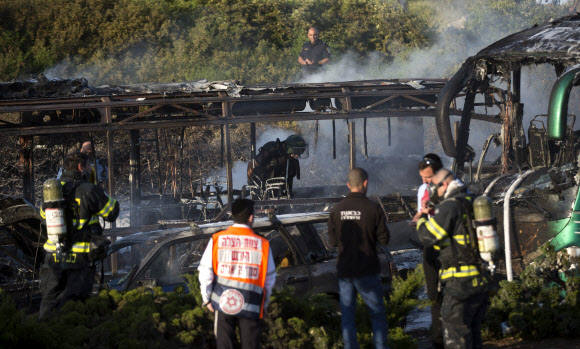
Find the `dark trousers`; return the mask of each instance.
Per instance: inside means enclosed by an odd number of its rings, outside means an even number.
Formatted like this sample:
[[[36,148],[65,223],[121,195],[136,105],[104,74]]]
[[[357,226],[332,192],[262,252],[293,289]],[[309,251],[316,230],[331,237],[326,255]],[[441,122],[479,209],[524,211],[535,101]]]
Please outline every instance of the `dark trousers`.
[[[231,349],[240,347],[236,343],[236,326],[239,326],[241,341],[241,349],[255,349],[260,348],[260,339],[262,320],[258,319],[251,319],[233,316],[225,314],[219,311],[216,311],[214,329],[217,345],[217,349]]]
[[[445,347],[447,349],[477,349],[482,348],[481,327],[481,322],[483,321],[487,307],[487,292],[479,293],[466,298],[461,298],[451,295],[444,290],[441,310]]]
[[[440,254],[431,247],[429,248],[424,248],[423,255],[423,265],[426,281],[427,294],[429,299],[432,303],[431,308],[431,316],[432,320],[431,327],[431,339],[434,348],[443,348],[443,331],[441,319],[441,298],[438,291],[439,266],[438,255]]]
[[[56,265],[54,266],[43,266],[40,271],[40,287],[42,298],[40,308],[39,318],[44,320],[51,311],[61,308],[68,300],[83,300],[89,296],[92,290],[96,271],[94,267],[88,267],[76,269],[63,269]]]

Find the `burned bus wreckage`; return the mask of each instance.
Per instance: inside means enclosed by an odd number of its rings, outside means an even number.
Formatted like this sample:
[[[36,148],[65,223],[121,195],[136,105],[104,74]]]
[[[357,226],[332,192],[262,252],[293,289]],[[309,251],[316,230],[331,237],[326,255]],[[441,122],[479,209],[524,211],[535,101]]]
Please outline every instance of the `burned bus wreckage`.
[[[105,234],[117,242],[112,245],[110,257],[105,262],[107,279],[116,280],[124,276],[131,282],[112,281],[111,287],[128,288],[153,284],[150,270],[165,270],[169,264],[179,270],[189,270],[199,260],[186,258],[192,246],[207,240],[204,233],[213,231],[212,225],[228,219],[229,204],[236,197],[254,195],[257,206],[266,216],[262,233],[276,240],[272,244],[280,254],[275,256],[279,261],[286,260],[288,280],[283,283],[306,291],[325,290],[332,293],[336,277],[331,266],[336,255],[322,244],[325,239],[327,214],[321,213],[313,220],[310,212],[327,210],[346,193],[346,186],[302,187],[295,185],[292,198],[273,187],[269,187],[270,196],[254,192],[257,188],[233,186],[231,129],[239,124],[249,124],[250,161],[256,156],[256,124],[286,121],[300,122],[305,121],[327,122],[332,128],[332,145],[330,158],[337,158],[337,139],[334,130],[338,122],[346,122],[348,135],[348,167],[370,164],[387,168],[375,178],[398,176],[402,179],[389,194],[371,196],[382,205],[389,224],[401,226],[381,255],[386,267],[383,281],[389,286],[393,259],[389,250],[413,247],[408,238],[417,235],[408,223],[416,206],[414,191],[420,182],[416,168],[423,151],[422,117],[434,115],[434,101],[447,80],[380,80],[317,84],[301,84],[245,86],[233,81],[212,82],[204,81],[181,83],[91,87],[86,80],[39,80],[0,84],[0,133],[5,137],[19,137],[23,197],[18,203],[28,207],[28,224],[8,220],[2,222],[3,249],[11,254],[5,258],[7,267],[2,283],[13,285],[24,279],[22,270],[32,270],[27,279],[34,279],[42,257],[46,233],[36,210],[41,200],[36,194],[43,181],[51,177],[45,166],[34,167],[35,159],[62,156],[65,136],[71,134],[83,139],[100,136],[106,149],[99,158],[105,158],[109,173],[108,182],[102,184],[108,192],[115,193],[115,173],[122,165],[118,159],[121,153],[129,155],[129,192],[124,205],[129,217],[127,225],[105,229]],[[155,156],[161,161],[167,158],[159,144],[158,129],[181,129],[180,145],[183,150],[183,129],[198,126],[218,126],[222,138],[221,157],[213,158],[226,168],[226,178],[216,178],[208,175],[190,179],[186,185],[177,185],[178,192],[151,192],[144,188],[141,177],[143,169],[141,148],[145,142],[157,143]],[[368,155],[367,119],[383,119],[386,127],[380,139],[398,150],[393,153],[406,155],[386,160]],[[396,142],[399,133],[407,128],[417,141],[414,149]],[[128,133],[130,145],[125,149],[115,149],[115,134]],[[157,286],[176,282],[175,278],[155,278]],[[362,139],[356,140],[355,122],[362,131]],[[184,176],[185,160],[178,167],[180,176]],[[11,208],[12,198],[5,197],[7,209]],[[393,161],[407,170],[389,166]],[[321,279],[330,284],[316,286]],[[286,219],[284,212],[295,215]],[[162,183],[160,176],[152,182]]]
[[[538,247],[550,240],[556,251],[566,248],[580,246],[579,221],[577,215],[579,208],[579,134],[574,128],[576,116],[569,113],[569,98],[572,88],[580,83],[578,76],[580,69],[580,16],[576,15],[562,18],[547,24],[530,28],[503,38],[466,60],[442,91],[438,98],[435,117],[438,132],[445,154],[454,158],[453,170],[460,174],[473,193],[489,195],[494,201],[499,233],[505,252],[504,260],[509,280],[513,269],[520,270],[539,254]],[[544,64],[551,66],[557,76],[549,100],[543,101],[544,108],[525,125],[521,81],[523,68]],[[472,148],[468,145],[471,119],[477,109],[493,110],[494,105],[501,112],[492,116],[501,120],[501,133],[488,136],[476,165]],[[452,136],[449,109],[460,95],[464,103],[456,140]],[[490,143],[495,140],[503,147],[501,157],[495,161],[485,159]],[[483,96],[481,104],[476,102],[477,96]]]
[[[108,228],[105,232],[114,242],[105,264],[110,287],[128,289],[142,285],[170,286],[183,281],[178,274],[193,270],[201,255],[199,248],[211,233],[228,220],[228,205],[236,197],[255,195],[257,206],[264,213],[259,230],[274,241],[277,264],[285,261],[285,276],[276,287],[297,286],[303,292],[333,292],[335,253],[325,245],[326,211],[345,194],[344,188],[295,187],[294,197],[277,195],[277,187],[268,188],[273,195],[264,195],[266,188],[233,187],[231,129],[240,124],[250,124],[250,161],[256,157],[256,123],[316,121],[314,140],[318,134],[318,122],[332,123],[332,158],[336,160],[336,123],[344,119],[348,126],[348,168],[388,162],[376,175],[387,181],[395,179],[389,170],[402,173],[391,191],[372,196],[383,208],[393,236],[380,257],[387,267],[382,279],[387,285],[394,271],[391,251],[415,247],[416,233],[408,223],[412,219],[416,205],[415,191],[420,182],[416,165],[424,151],[423,118],[434,117],[445,154],[454,159],[452,168],[476,195],[486,194],[493,199],[501,240],[507,256],[498,264],[507,270],[517,269],[537,255],[537,248],[550,240],[557,250],[580,245],[580,234],[576,233],[578,205],[578,136],[574,131],[575,116],[568,114],[568,101],[571,89],[578,84],[580,29],[580,17],[570,16],[508,36],[469,58],[451,79],[410,79],[353,81],[349,82],[245,86],[237,81],[168,83],[93,87],[84,79],[49,80],[41,76],[35,81],[0,83],[0,136],[19,138],[23,198],[4,197],[0,202],[0,227],[1,287],[31,295],[46,235],[36,208],[41,200],[35,194],[47,175],[34,167],[34,158],[51,155],[41,147],[46,138],[56,143],[63,134],[102,135],[109,174],[105,189],[115,194],[114,170],[122,165],[114,157],[120,152],[129,153],[129,226]],[[217,160],[225,167],[226,177],[218,179],[203,175],[172,193],[146,191],[142,182],[142,146],[145,141],[156,143],[156,157],[162,161],[165,157],[158,144],[157,129],[218,126],[221,136],[221,156]],[[524,126],[524,105],[521,99],[521,68],[537,64],[552,64],[558,76],[549,102],[548,115],[538,115]],[[367,123],[369,119],[384,120],[381,141],[395,148],[394,153],[402,156],[379,159],[368,156]],[[501,126],[501,133],[489,135],[478,158],[469,143],[471,119]],[[130,145],[115,152],[114,134],[128,133]],[[503,146],[499,159],[485,159],[493,141]],[[415,148],[396,143],[401,130],[415,140]],[[451,126],[451,116],[460,118],[455,135]],[[362,140],[356,138],[355,124],[364,130]],[[164,217],[158,213],[168,209],[176,214]],[[180,141],[183,150],[183,132]]]

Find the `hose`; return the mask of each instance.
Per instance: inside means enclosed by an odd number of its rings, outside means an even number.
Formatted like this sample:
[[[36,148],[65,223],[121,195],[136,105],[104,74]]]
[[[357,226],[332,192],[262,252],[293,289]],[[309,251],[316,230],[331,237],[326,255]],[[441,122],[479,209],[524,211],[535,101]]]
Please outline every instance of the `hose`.
[[[510,186],[504,197],[503,213],[504,223],[504,236],[505,258],[507,278],[509,282],[513,282],[513,273],[511,259],[511,252],[510,229],[510,198],[512,194],[516,188],[523,180],[527,176],[536,171],[532,170],[528,170],[519,176]]]

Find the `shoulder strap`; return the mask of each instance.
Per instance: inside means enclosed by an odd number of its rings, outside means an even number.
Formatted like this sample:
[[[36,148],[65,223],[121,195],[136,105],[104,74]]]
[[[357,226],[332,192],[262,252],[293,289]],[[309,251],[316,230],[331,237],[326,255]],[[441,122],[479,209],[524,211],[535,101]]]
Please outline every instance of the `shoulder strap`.
[[[69,200],[74,199],[74,195],[78,186],[83,182],[79,180],[76,180],[71,183],[72,182],[66,182],[64,186],[63,187],[63,197],[67,200]]]
[[[63,188],[63,197],[65,200],[66,204],[65,208],[66,214],[65,213],[68,234],[69,238],[74,229],[73,221],[74,213],[73,205],[75,201],[75,194],[76,190],[80,185],[83,182],[79,180],[76,180],[72,182],[66,182]]]
[[[454,197],[446,199],[447,200],[454,201],[460,204],[461,208],[460,217],[467,230],[467,234],[469,235],[469,245],[460,246],[452,235],[450,238],[450,244],[452,252],[452,262],[455,267],[459,267],[459,252],[460,248],[464,259],[466,257],[469,259],[464,262],[474,263],[478,267],[481,259],[477,243],[477,235],[473,224],[474,220],[472,207],[469,201],[464,198],[458,198]],[[464,213],[466,218],[464,222],[463,217]]]

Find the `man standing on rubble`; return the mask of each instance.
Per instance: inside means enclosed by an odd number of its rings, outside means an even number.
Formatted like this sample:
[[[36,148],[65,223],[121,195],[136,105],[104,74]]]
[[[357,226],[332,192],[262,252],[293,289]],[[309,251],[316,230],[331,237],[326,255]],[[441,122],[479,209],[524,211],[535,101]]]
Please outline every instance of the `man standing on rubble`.
[[[44,245],[46,253],[45,260],[40,272],[40,287],[42,295],[39,318],[44,319],[53,309],[58,309],[69,300],[82,300],[89,296],[92,290],[96,272],[95,263],[106,257],[109,241],[102,236],[103,228],[100,224],[99,217],[109,222],[114,222],[119,214],[119,203],[113,198],[108,196],[103,189],[96,186],[88,181],[91,171],[88,155],[80,152],[76,152],[67,156],[64,163],[64,170],[59,180],[62,186],[62,196],[66,202],[65,216],[66,236],[62,241],[53,241],[49,238]],[[49,209],[41,208],[41,216],[44,220]]]
[[[89,157],[89,161],[92,169],[91,173],[91,177],[90,182],[96,185],[100,184],[108,178],[108,170],[107,166],[98,159],[96,159],[94,146],[91,140],[83,143],[81,150],[81,152],[87,154]]]
[[[423,267],[426,280],[427,295],[431,303],[431,337],[433,349],[443,349],[443,333],[440,315],[441,305],[441,301],[438,290],[439,268],[439,251],[430,246],[423,246]],[[417,197],[417,213],[412,221],[417,222],[423,214],[427,214],[434,213],[428,203],[429,199],[429,193],[427,189],[434,176],[443,166],[440,157],[433,153],[429,153],[424,156],[419,163],[419,174],[422,178],[423,184],[419,187]]]
[[[388,326],[384,301],[384,292],[380,276],[380,263],[376,250],[378,244],[384,245],[388,244],[390,234],[385,221],[385,217],[379,205],[366,197],[368,185],[368,175],[366,171],[360,168],[355,168],[349,171],[347,185],[350,190],[348,196],[336,205],[331,212],[328,223],[328,235],[330,245],[338,247],[337,272],[340,296],[340,307],[342,315],[342,331],[345,349],[358,348],[356,324],[355,320],[357,293],[360,294],[369,311],[373,330],[373,341],[376,348],[388,348],[387,334]]]
[[[80,152],[86,154],[89,158],[89,162],[91,169],[89,181],[90,182],[96,185],[98,185],[108,179],[108,169],[106,165],[100,160],[95,158],[95,151],[93,143],[91,141],[83,142]],[[63,172],[63,167],[61,167],[57,175],[57,179],[61,177]]]
[[[215,323],[214,328],[218,349],[234,348],[236,336],[236,326],[239,326],[241,341],[241,349],[260,348],[260,329],[262,325],[262,321],[276,277],[276,269],[268,240],[254,233],[251,228],[254,220],[254,202],[246,199],[237,199],[232,204],[231,208],[234,224],[226,230],[214,234],[208,244],[198,267],[201,292],[204,304],[209,310],[215,314]]]
[[[292,135],[282,142],[278,139],[268,142],[261,147],[254,161],[249,162],[247,169],[248,184],[252,185],[256,184],[265,190],[266,181],[271,178],[280,177],[284,178],[287,188],[287,194],[285,189],[284,195],[292,196],[293,180],[294,176],[300,181],[300,169],[299,158],[308,158],[308,145],[300,135]]]
[[[329,46],[324,42],[319,39],[319,33],[317,29],[311,26],[308,31],[308,37],[309,41],[305,42],[299,55],[298,60],[302,67],[303,74],[311,74],[320,70],[323,66],[331,61],[331,54]]]
[[[442,320],[444,343],[445,348],[482,348],[481,329],[481,323],[486,313],[488,285],[486,280],[480,271],[482,262],[479,253],[476,234],[470,232],[469,226],[473,208],[471,195],[461,181],[457,180],[452,172],[446,169],[442,169],[437,172],[429,186],[429,197],[431,202],[435,204],[435,215],[429,219],[427,214],[423,213],[417,224],[417,229],[422,243],[427,247],[432,247],[440,251],[439,260],[441,268],[439,274],[439,283],[442,290],[441,316]]]

